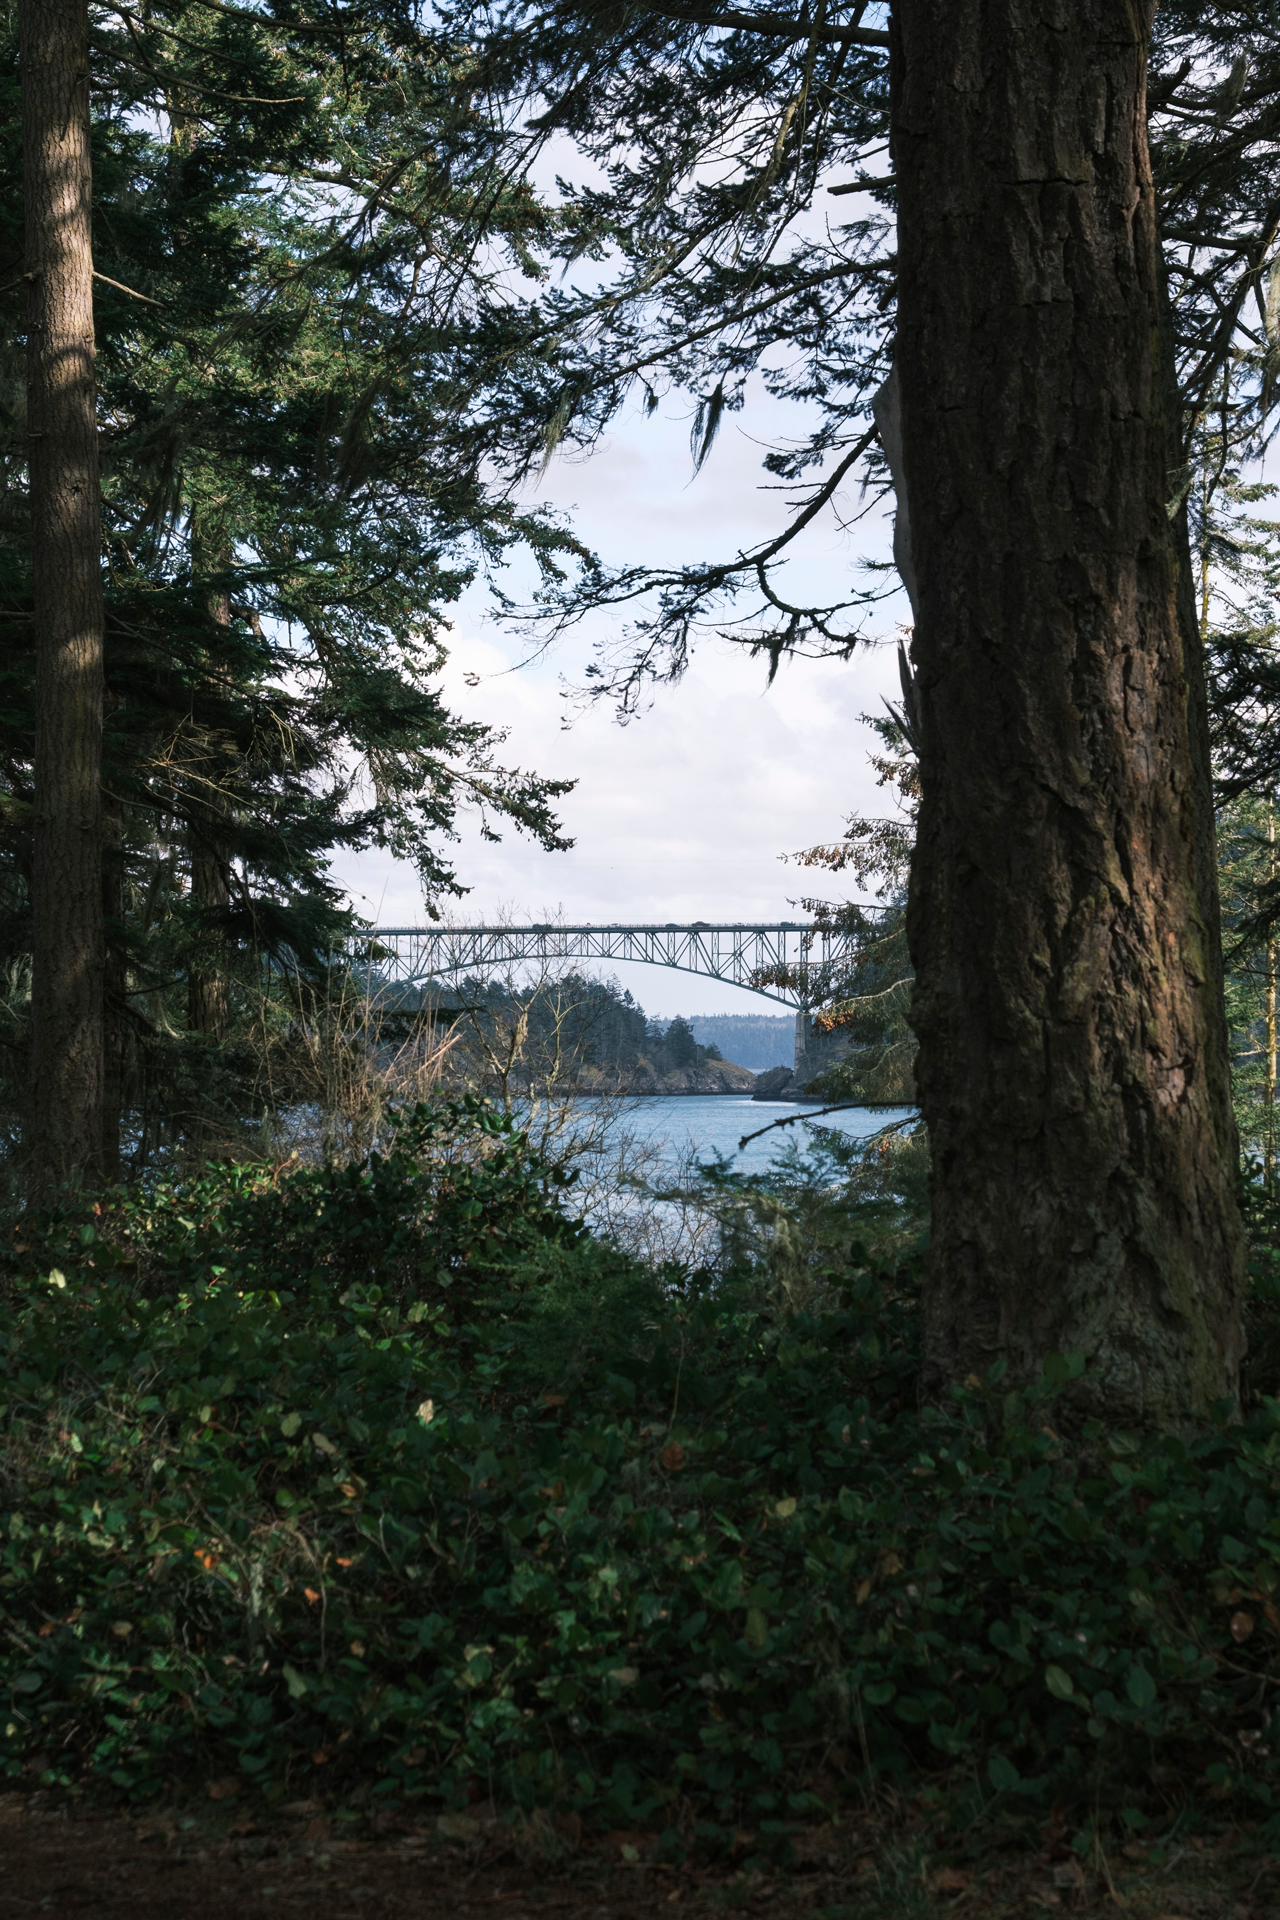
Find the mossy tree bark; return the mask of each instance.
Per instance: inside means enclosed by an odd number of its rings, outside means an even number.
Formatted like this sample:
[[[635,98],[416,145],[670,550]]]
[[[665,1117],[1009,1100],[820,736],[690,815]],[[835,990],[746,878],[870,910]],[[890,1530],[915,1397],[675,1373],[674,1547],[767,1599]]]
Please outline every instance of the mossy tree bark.
[[[934,1393],[1004,1358],[1013,1382],[1034,1378],[1047,1355],[1082,1351],[1089,1365],[1076,1405],[1122,1423],[1169,1424],[1200,1416],[1235,1390],[1241,1349],[1241,1231],[1234,1197],[1235,1141],[1217,963],[1215,883],[1204,850],[1209,794],[1196,720],[1198,657],[1180,617],[1179,545],[1166,506],[1178,439],[1161,362],[1162,268],[1145,128],[1146,55],[1153,1],[895,0],[891,65],[895,162],[900,192],[898,348],[902,437],[917,604],[914,640],[923,791],[909,909],[920,1096],[932,1141],[934,1222],[926,1285],[925,1380]]]
[[[84,0],[21,0],[20,45],[24,159],[26,273],[30,283],[27,329],[29,462],[37,664],[35,761],[32,1106],[27,1148],[30,1190],[38,1193],[95,1170],[102,1144],[104,958],[100,802],[103,683],[103,612],[94,340],[87,20]]]

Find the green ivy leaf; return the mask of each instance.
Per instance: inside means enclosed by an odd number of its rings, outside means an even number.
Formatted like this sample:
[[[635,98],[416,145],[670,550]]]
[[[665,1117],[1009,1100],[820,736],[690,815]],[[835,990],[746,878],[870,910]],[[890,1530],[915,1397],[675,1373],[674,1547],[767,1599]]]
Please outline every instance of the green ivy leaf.
[[[1158,1691],[1156,1683],[1145,1667],[1135,1665],[1130,1671],[1127,1683],[1127,1689],[1130,1700],[1139,1709],[1145,1711],[1156,1702]]]
[[[1045,1679],[1049,1692],[1059,1699],[1069,1702],[1074,1696],[1074,1687],[1070,1675],[1058,1665],[1050,1665],[1046,1668]]]

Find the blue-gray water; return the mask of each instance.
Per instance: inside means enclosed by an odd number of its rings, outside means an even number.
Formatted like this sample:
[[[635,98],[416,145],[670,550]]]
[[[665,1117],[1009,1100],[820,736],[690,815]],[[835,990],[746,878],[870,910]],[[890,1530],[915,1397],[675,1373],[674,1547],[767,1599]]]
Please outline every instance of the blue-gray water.
[[[802,1147],[809,1136],[804,1120],[814,1120],[819,1110],[811,1105],[785,1101],[767,1102],[729,1095],[691,1095],[644,1098],[627,1107],[623,1123],[636,1137],[664,1141],[677,1159],[691,1144],[700,1157],[709,1159],[716,1150],[732,1156],[736,1171],[761,1172],[790,1139]],[[906,1118],[911,1109],[853,1109],[823,1117],[817,1124],[839,1130],[855,1140],[866,1139],[890,1122]],[[801,1115],[795,1124],[772,1129],[740,1151],[738,1140],[786,1117]]]

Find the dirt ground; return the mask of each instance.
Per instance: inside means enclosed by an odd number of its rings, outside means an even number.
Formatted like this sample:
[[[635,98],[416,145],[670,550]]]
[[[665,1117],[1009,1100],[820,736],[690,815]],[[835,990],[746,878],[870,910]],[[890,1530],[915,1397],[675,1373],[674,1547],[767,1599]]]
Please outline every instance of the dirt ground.
[[[1049,1830],[1039,1852],[958,1865],[929,1850],[927,1833],[905,1821],[892,1832],[871,1813],[799,1837],[796,1864],[787,1872],[722,1863],[674,1867],[654,1861],[646,1834],[580,1835],[572,1824],[515,1831],[504,1820],[450,1816],[388,1822],[382,1833],[344,1834],[316,1804],[302,1801],[263,1817],[230,1806],[146,1812],[94,1811],[36,1794],[0,1796],[0,1920],[39,1915],[118,1920],[277,1920],[303,1914],[318,1920],[393,1914],[400,1920],[465,1920],[496,1914],[507,1920],[627,1920],[765,1911],[783,1920],[940,1920],[943,1915],[989,1920],[1042,1920],[1048,1915],[1140,1920],[1276,1920],[1280,1913],[1280,1858],[1245,1833],[1191,1840],[1153,1861],[1141,1847],[1083,1861]]]

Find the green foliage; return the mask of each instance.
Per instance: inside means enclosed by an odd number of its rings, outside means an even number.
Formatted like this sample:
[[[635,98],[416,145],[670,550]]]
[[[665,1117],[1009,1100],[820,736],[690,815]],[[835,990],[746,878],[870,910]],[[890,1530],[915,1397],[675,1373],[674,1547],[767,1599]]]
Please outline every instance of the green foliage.
[[[231,1170],[122,1214],[52,1220],[12,1259],[0,1327],[7,1434],[0,1515],[4,1772],[139,1796],[234,1769],[272,1798],[313,1790],[464,1807],[475,1787],[518,1806],[574,1807],[602,1822],[655,1825],[671,1850],[747,1822],[773,1845],[841,1782],[949,1780],[960,1819],[1037,1817],[1059,1802],[1150,1817],[1191,1781],[1269,1812],[1280,1736],[1265,1687],[1280,1619],[1280,1406],[1263,1400],[1245,1423],[1188,1438],[1058,1437],[1052,1403],[1080,1363],[1053,1360],[1036,1392],[1006,1396],[995,1373],[939,1408],[917,1409],[915,1256],[883,1263],[871,1216],[845,1218],[806,1306],[781,1304],[751,1256],[729,1275],[647,1277],[575,1228],[511,1125],[488,1110],[454,1108],[402,1122],[393,1152],[350,1175],[316,1169],[272,1182]],[[615,1315],[629,1286],[643,1307]]]
[[[91,33],[97,365],[102,431],[107,703],[104,754],[109,1089],[142,1168],[154,1143],[229,1138],[243,1151],[245,1121],[299,1090],[262,1071],[264,1017],[273,1037],[328,988],[327,962],[352,923],[328,868],[334,852],[379,846],[416,866],[428,898],[464,892],[445,853],[460,806],[477,809],[490,836],[504,823],[563,848],[553,808],[570,784],[497,765],[500,734],[448,711],[439,691],[445,611],[472,579],[521,546],[547,567],[568,544],[542,511],[519,512],[480,479],[481,452],[457,446],[453,356],[476,336],[488,279],[540,210],[530,194],[486,188],[481,125],[467,103],[457,48],[376,6],[337,33],[245,10],[235,14],[178,0],[153,19],[96,17]],[[0,612],[6,638],[0,723],[0,964],[17,977],[0,1010],[0,1109],[23,1105],[35,686],[23,351],[22,200],[16,8],[0,6],[0,182]],[[214,984],[221,1013],[202,1013],[191,980]],[[398,186],[394,214],[379,203],[389,178]]]
[[[887,788],[892,811],[884,817],[851,816],[838,843],[811,847],[792,857],[803,866],[850,874],[860,891],[875,881],[882,906],[808,898],[800,902],[819,930],[854,937],[852,957],[824,965],[804,964],[777,972],[778,982],[799,989],[821,1032],[834,1029],[848,1044],[847,1054],[807,1083],[807,1090],[829,1100],[856,1105],[915,1104],[915,1038],[908,1019],[914,975],[908,950],[905,901],[920,789],[917,756],[899,715],[890,707],[888,717],[864,715],[880,740],[880,750],[869,756],[880,787]],[[901,641],[899,649],[905,704],[912,704],[910,669]]]

